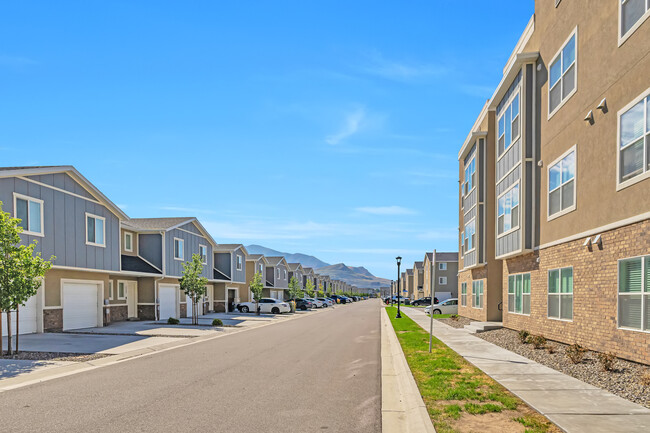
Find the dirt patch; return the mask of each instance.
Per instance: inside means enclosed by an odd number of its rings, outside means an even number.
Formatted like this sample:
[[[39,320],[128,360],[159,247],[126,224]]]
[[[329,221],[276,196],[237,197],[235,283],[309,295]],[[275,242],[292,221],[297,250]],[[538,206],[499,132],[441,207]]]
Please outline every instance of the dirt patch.
[[[23,360],[55,361],[80,362],[85,362],[103,358],[111,355],[103,354],[84,354],[60,352],[36,352],[22,351],[17,354],[11,355],[3,354],[0,359]]]
[[[469,325],[472,321],[471,319],[464,317],[460,316],[456,319],[447,318],[439,319],[435,319],[441,322],[454,328],[464,328],[465,325]]]

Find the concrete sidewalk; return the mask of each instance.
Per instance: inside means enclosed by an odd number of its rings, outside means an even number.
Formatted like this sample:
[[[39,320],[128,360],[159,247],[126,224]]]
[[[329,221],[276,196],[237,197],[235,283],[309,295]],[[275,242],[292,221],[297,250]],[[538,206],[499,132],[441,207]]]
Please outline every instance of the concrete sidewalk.
[[[564,430],[571,433],[609,433],[616,432],[637,433],[646,433],[650,431],[650,410],[601,389],[588,384],[490,343],[463,330],[453,328],[434,319],[433,335],[498,382]],[[422,310],[406,307],[401,310],[428,332],[430,328],[430,318]]]
[[[382,431],[389,433],[398,432],[421,433],[436,433],[416,383],[409,368],[399,341],[385,309],[382,306],[381,319],[381,361],[382,399]]]

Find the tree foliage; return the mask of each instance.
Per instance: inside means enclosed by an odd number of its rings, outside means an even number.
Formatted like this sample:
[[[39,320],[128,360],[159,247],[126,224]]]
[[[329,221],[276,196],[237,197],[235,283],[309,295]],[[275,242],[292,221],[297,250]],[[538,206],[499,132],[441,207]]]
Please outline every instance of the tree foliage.
[[[19,224],[21,220],[10,217],[9,213],[2,211],[2,202],[0,202],[0,313],[6,311],[8,332],[8,354],[12,353],[11,311],[19,310],[19,306],[24,306],[29,299],[36,294],[42,283],[42,278],[52,265],[51,261],[55,260],[54,255],[48,260],[42,259],[40,253],[34,253],[36,241],[28,245],[20,245],[21,240],[19,235],[23,230]],[[18,351],[18,338],[16,344],[16,351]],[[2,330],[0,321],[0,336]]]
[[[260,272],[256,272],[251,282],[249,287],[253,296],[253,300],[255,301],[256,305],[256,314],[259,315],[259,301],[261,300],[264,287],[262,283],[262,276]]]
[[[304,294],[297,279],[294,277],[292,277],[289,283],[289,289],[288,294],[289,292],[289,298],[292,299],[300,298],[304,297]]]
[[[199,301],[203,299],[207,292],[207,287],[208,279],[201,276],[203,269],[202,259],[200,254],[193,254],[191,261],[183,263],[183,275],[180,280],[180,288],[191,301],[192,307],[192,322],[194,325],[198,325],[198,310],[197,305]]]
[[[307,297],[312,297],[314,296],[314,292],[315,286],[313,282],[309,280],[308,279],[305,289],[305,293],[309,296]]]

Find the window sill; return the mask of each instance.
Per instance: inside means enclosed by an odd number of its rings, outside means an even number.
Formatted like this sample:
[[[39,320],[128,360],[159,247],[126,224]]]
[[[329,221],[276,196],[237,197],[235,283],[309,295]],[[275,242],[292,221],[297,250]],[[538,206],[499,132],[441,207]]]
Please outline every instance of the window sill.
[[[86,242],[86,245],[91,246],[99,247],[104,248],[106,248],[106,245],[104,244],[99,244],[90,242]]]
[[[24,230],[19,234],[27,235],[31,236],[44,237],[44,233],[34,232],[32,232]]]
[[[529,317],[530,317],[530,313],[523,313],[511,312],[509,311],[506,313],[516,315],[520,316]]]
[[[643,173],[635,176],[623,182],[617,182],[616,192],[617,190],[617,192],[635,184],[642,181],[647,179],[650,178],[650,170]]]
[[[569,323],[572,323],[573,321],[573,319],[565,319],[553,317],[549,317],[547,314],[547,319],[552,320]]]
[[[497,239],[498,239],[514,232],[520,229],[520,226],[517,226],[517,227],[509,229],[509,230],[497,235]]]
[[[639,332],[643,333],[650,334],[650,330],[645,330],[636,328],[624,327],[618,326],[617,329],[620,330],[628,331]]]
[[[574,203],[573,205],[563,210],[559,211],[552,215],[548,215],[547,218],[547,222],[553,220],[570,213],[576,210],[577,208],[576,204]]]
[[[185,261],[183,260],[185,259],[181,258],[174,257],[174,260],[179,261]]]

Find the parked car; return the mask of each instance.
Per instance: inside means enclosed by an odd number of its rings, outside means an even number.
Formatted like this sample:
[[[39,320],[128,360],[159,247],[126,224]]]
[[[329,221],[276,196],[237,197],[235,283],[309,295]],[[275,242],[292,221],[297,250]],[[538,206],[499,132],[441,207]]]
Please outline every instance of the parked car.
[[[325,305],[326,306],[331,306],[333,305],[333,301],[331,299],[323,297],[318,297],[320,298],[316,298],[317,300],[322,301]]]
[[[411,305],[416,306],[430,306],[431,304],[431,297],[423,297],[412,302]],[[434,304],[438,304],[439,302],[437,297],[434,297]]]
[[[291,311],[290,305],[286,302],[271,298],[262,298],[259,303],[260,311],[262,313],[268,313],[277,314],[286,313]],[[255,312],[256,304],[255,302],[245,302],[243,303],[237,304],[236,308],[242,313]]]
[[[433,310],[433,314],[458,314],[458,298],[452,298],[433,305],[433,309],[429,306],[425,308],[425,313],[428,314]]]
[[[314,298],[304,298],[313,304],[314,308],[322,308],[326,307],[326,306],[324,302]]]
[[[338,295],[332,295],[332,298],[339,303],[343,304],[346,303],[345,300],[346,298],[344,296]]]
[[[294,301],[296,304],[296,310],[300,310],[305,311],[310,309],[313,308],[313,304],[309,301],[307,299],[297,298],[289,301]]]

